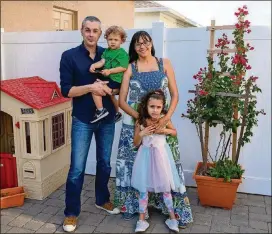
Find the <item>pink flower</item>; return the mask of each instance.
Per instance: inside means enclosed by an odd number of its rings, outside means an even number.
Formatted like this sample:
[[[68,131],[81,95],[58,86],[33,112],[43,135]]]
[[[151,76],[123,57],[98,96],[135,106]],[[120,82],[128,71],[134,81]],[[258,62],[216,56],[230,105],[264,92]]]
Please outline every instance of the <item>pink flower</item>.
[[[208,73],[207,76],[207,78],[211,79],[212,78],[212,74],[210,73]]]
[[[240,60],[240,61],[245,67],[247,60],[245,58],[241,57]]]
[[[200,90],[199,93],[200,96],[205,96],[209,93],[203,90]]]
[[[252,77],[252,81],[255,82],[258,78],[259,77]]]

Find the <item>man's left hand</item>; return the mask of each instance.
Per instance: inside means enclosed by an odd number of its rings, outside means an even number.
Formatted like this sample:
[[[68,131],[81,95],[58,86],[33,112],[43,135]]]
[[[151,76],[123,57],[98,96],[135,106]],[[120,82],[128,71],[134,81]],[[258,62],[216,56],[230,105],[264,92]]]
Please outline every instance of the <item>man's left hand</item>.
[[[100,82],[100,83],[105,85],[109,83],[109,81],[103,81],[99,79],[96,79],[96,82]]]
[[[95,83],[98,83],[102,85],[102,89],[106,94],[111,95],[112,95],[112,89],[111,89],[106,85],[110,82],[106,81],[103,81],[99,79],[98,80],[97,78]]]

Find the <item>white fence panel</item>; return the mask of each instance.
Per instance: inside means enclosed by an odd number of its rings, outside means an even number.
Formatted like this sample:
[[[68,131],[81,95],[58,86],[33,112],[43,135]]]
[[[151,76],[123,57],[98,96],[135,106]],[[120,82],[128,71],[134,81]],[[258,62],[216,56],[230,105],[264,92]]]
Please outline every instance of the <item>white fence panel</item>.
[[[143,29],[150,33],[153,38],[157,56],[161,57],[166,57],[170,59],[174,68],[178,87],[180,100],[176,111],[173,117],[173,121],[178,130],[178,134],[182,160],[186,178],[186,185],[195,185],[192,177],[192,173],[195,167],[197,161],[201,160],[200,151],[200,146],[194,125],[187,120],[180,117],[186,110],[186,102],[189,98],[193,98],[193,95],[188,93],[188,89],[194,89],[194,81],[192,77],[198,70],[201,67],[207,66],[206,51],[209,45],[209,32],[204,28],[182,28],[168,29],[164,28],[163,23],[154,23],[152,29]],[[266,116],[260,116],[259,128],[254,129],[254,136],[251,143],[242,150],[240,162],[246,170],[244,182],[238,190],[242,192],[271,195],[271,31],[269,27],[252,27],[252,33],[247,36],[246,41],[253,45],[256,49],[249,53],[249,61],[253,68],[248,73],[260,76],[258,83],[263,91],[263,93],[258,95],[258,108],[264,108],[267,114]],[[61,32],[39,32],[1,33],[1,63],[2,67],[1,71],[2,79],[9,79],[21,77],[38,76],[50,81],[56,81],[59,85],[59,63],[62,52],[80,44],[82,40],[79,31]],[[93,140],[89,153],[86,170],[86,174],[95,174],[96,161],[95,156],[95,145]],[[121,126],[121,122],[116,125],[115,139],[113,147],[111,165],[112,163],[112,176],[115,176],[115,165]],[[217,137],[218,129],[212,129],[210,141],[210,145],[214,150]],[[123,46],[127,51],[132,36],[138,29],[127,30],[128,37],[126,42]],[[106,41],[102,36],[98,44],[106,47]],[[231,39],[231,31],[225,31]],[[223,33],[223,31],[216,32],[217,37]]]
[[[271,195],[271,30],[267,27],[259,27],[252,27],[252,33],[245,37],[245,42],[250,44],[256,49],[248,53],[249,64],[253,67],[249,70],[247,75],[255,75],[259,77],[258,83],[263,92],[257,95],[258,104],[258,108],[265,109],[266,116],[259,115],[259,127],[254,129],[254,135],[251,142],[242,149],[240,158],[240,162],[245,169],[243,184],[239,187],[239,191],[251,193]],[[209,32],[204,28],[186,28],[182,29],[165,29],[165,57],[170,58],[174,67],[178,86],[180,99],[179,104],[173,117],[173,122],[179,129],[178,133],[181,152],[181,159],[183,163],[187,185],[195,185],[195,181],[191,178],[195,168],[196,162],[201,160],[200,145],[195,127],[188,119],[180,118],[181,114],[186,112],[187,108],[186,103],[187,100],[195,96],[187,91],[194,88],[195,80],[191,78],[198,72],[200,67],[207,67],[207,49],[209,49]],[[219,136],[219,128],[215,129],[212,127],[209,144],[212,152],[215,152]],[[234,39],[230,29],[225,31],[216,31],[216,38],[220,37],[225,32],[230,40]]]

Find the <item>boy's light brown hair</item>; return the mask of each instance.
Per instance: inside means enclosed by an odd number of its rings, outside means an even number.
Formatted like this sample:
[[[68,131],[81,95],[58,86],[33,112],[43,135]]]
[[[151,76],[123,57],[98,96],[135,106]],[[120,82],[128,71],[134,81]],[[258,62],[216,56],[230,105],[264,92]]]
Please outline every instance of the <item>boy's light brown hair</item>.
[[[113,33],[114,34],[116,34],[120,35],[122,42],[125,42],[127,37],[125,30],[121,27],[117,26],[112,26],[108,28],[105,32],[104,38],[107,39],[109,35]]]

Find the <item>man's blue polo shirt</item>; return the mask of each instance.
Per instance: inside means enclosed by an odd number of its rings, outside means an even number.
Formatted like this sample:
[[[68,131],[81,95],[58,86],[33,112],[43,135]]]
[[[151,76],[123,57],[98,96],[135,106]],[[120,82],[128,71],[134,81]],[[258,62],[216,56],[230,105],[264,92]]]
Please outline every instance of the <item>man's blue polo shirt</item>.
[[[101,58],[102,53],[105,49],[101,47],[97,46],[96,54],[94,60],[89,57],[89,52],[83,43],[77,47],[68,50],[63,53],[61,58],[59,72],[60,70],[60,83],[62,95],[68,98],[68,94],[72,86],[81,86],[94,83],[98,77],[101,81],[103,78],[102,76],[95,73],[89,72],[89,69],[92,64],[98,62]],[[88,123],[93,119],[95,113],[96,107],[93,100],[91,93],[84,94],[86,95],[72,98],[73,106],[72,116],[74,116],[83,122]],[[109,115],[104,118],[101,122],[106,123],[114,123],[115,109],[113,103],[111,100],[109,95],[103,97],[103,106],[109,111]]]

